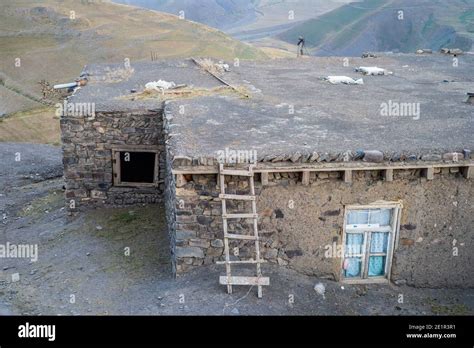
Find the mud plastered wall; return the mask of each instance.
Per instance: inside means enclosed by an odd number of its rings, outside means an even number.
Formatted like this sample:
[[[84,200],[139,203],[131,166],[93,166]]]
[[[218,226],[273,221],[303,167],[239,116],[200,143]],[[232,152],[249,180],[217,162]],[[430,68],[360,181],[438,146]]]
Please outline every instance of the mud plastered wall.
[[[69,208],[71,201],[75,202],[75,209],[80,209],[87,206],[106,205],[118,206],[141,203],[155,203],[161,201],[164,188],[164,181],[157,188],[126,188],[113,186],[113,172],[112,149],[117,146],[128,146],[143,145],[155,147],[160,152],[159,165],[160,181],[164,180],[165,174],[165,147],[164,142],[161,110],[151,112],[124,112],[96,113],[94,118],[63,116],[61,121],[64,173],[66,185],[66,197]]]
[[[464,179],[457,168],[437,170],[433,182],[422,178],[419,170],[394,171],[394,182],[383,182],[380,172],[355,172],[352,185],[341,182],[340,173],[311,173],[309,186],[302,186],[300,173],[269,174],[269,186],[263,187],[257,183],[259,227],[263,257],[268,261],[292,268],[306,274],[338,280],[340,276],[341,258],[326,258],[325,247],[334,243],[342,244],[345,205],[366,205],[380,200],[393,201],[403,200],[400,231],[392,265],[392,281],[403,281],[412,286],[429,287],[474,287],[474,278],[471,274],[474,262],[472,226],[474,222],[473,181]],[[223,259],[223,237],[221,211],[216,175],[186,175],[187,182],[176,189],[176,272],[181,273],[203,264],[209,264]],[[245,241],[231,243],[232,259],[255,258],[253,244]],[[243,194],[249,193],[247,181],[234,177],[226,177],[226,193]],[[229,231],[237,233],[251,233],[251,221],[240,220],[229,224]],[[228,213],[249,212],[249,208],[240,203],[228,203]],[[453,251],[453,242],[459,250],[456,257]]]

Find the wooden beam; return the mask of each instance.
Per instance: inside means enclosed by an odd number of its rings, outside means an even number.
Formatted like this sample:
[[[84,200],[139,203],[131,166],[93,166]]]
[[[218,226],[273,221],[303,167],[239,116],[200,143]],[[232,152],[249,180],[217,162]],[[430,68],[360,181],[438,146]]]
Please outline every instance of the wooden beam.
[[[219,197],[221,199],[237,200],[244,201],[255,201],[256,199],[256,197],[255,196],[247,195],[243,195],[225,194],[220,194]]]
[[[226,233],[225,238],[239,240],[249,240],[258,241],[259,239],[259,238],[253,235],[243,235],[231,234],[227,234]]]
[[[244,264],[252,264],[263,263],[267,263],[267,261],[263,260],[258,260],[260,261],[254,260],[241,260],[243,261],[237,260],[239,261],[228,261],[230,262],[224,261],[217,261],[216,264],[221,265],[229,264],[233,265]]]
[[[424,176],[425,176],[427,180],[433,180],[434,178],[434,168],[432,167],[428,167],[430,168],[427,168],[423,170]]]
[[[347,183],[352,183],[353,175],[353,174],[352,170],[345,170],[344,173],[344,182]]]
[[[387,182],[393,182],[393,176],[394,172],[393,169],[386,169],[386,171],[385,169],[383,173],[384,177],[384,180]]]
[[[263,186],[269,185],[267,184],[269,183],[268,176],[268,172],[262,172],[261,175],[261,181]]]
[[[470,166],[466,167],[462,167],[461,170],[463,175],[466,179],[470,179],[474,178],[474,167]]]
[[[356,171],[375,171],[398,170],[427,169],[425,168],[441,168],[464,167],[473,166],[474,164],[466,162],[466,163],[459,162],[457,163],[447,163],[425,164],[384,165],[375,165],[363,163],[356,164],[350,163],[321,164],[315,165],[305,164],[297,166],[296,165],[282,166],[272,166],[271,164],[258,166],[252,171],[255,173],[263,174],[274,173],[291,173],[307,171],[312,172],[329,172],[349,170]],[[178,166],[171,171],[175,174],[194,174],[198,175],[213,174],[218,174],[218,168],[215,166]]]
[[[304,186],[308,186],[310,183],[310,172],[308,171],[303,171],[302,176],[302,183]]]
[[[243,170],[238,170],[224,169],[219,171],[221,175],[232,176],[239,176],[250,177],[254,175],[252,172],[247,171]]]
[[[231,284],[232,285],[254,285],[267,286],[271,283],[268,277],[250,277],[240,276],[242,277],[234,276],[229,276],[231,277],[224,276],[220,276],[220,284],[223,285]]]
[[[258,214],[249,213],[249,214],[242,213],[240,214],[222,214],[222,218],[225,219],[256,219],[258,218]]]

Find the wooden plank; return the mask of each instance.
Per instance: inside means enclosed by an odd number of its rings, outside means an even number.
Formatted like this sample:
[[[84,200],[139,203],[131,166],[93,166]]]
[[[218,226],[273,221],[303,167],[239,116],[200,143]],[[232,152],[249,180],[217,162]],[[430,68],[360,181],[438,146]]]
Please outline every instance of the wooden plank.
[[[262,186],[264,186],[268,185],[269,181],[268,176],[268,172],[262,172],[261,175],[261,180]]]
[[[423,170],[423,173],[427,180],[433,180],[434,178],[434,168],[432,167],[428,168],[427,168]]]
[[[223,214],[222,217],[224,219],[256,219],[258,218],[258,214]]]
[[[236,176],[252,177],[253,175],[253,173],[247,171],[241,170],[237,170],[223,169],[225,170],[221,170],[220,173],[221,175]]]
[[[266,261],[264,260],[258,260],[260,261],[254,260],[244,260],[242,261],[229,261],[230,264],[253,264],[262,263],[266,263]],[[228,262],[226,261],[217,261],[216,264],[222,265],[220,264],[225,264]]]
[[[113,173],[114,171],[113,180],[114,186],[119,186],[121,182],[121,175],[120,156],[120,152],[118,151],[113,151],[114,162],[113,163]]]
[[[255,201],[256,199],[256,197],[255,196],[245,195],[224,194],[220,194],[219,197],[221,199],[239,200],[244,201]]]
[[[224,252],[226,261],[229,262],[230,260],[229,248],[229,244],[228,239],[224,239]],[[221,194],[225,194],[225,178],[223,175],[219,175],[220,190]],[[222,209],[222,214],[225,215],[227,211],[226,208],[226,201],[224,198],[222,201],[221,199]],[[227,220],[223,218],[223,229],[224,235],[226,235],[228,230]],[[231,267],[230,263],[226,263],[226,274],[229,278],[231,275]],[[232,285],[228,283],[227,284],[227,290],[229,294],[232,294]],[[220,169],[222,169],[224,165],[220,164]]]
[[[345,170],[344,172],[344,176],[343,176],[345,184],[346,183],[352,183],[353,175],[353,174],[352,170]]]
[[[474,176],[474,167],[470,166],[466,167],[462,167],[461,169],[463,176],[467,179],[472,179]]]
[[[225,233],[224,238],[232,239],[243,240],[258,240],[258,237],[256,237],[253,235],[244,235],[230,234],[226,234]]]
[[[387,169],[383,172],[384,178],[384,180],[387,182],[393,182],[393,180],[394,170],[392,169]]]
[[[302,183],[304,186],[308,186],[310,183],[310,172],[308,171],[303,171],[302,176]]]
[[[248,285],[269,286],[270,284],[270,279],[267,277],[255,277],[233,276],[229,277],[225,276],[220,276],[220,284],[223,285],[231,284],[232,285]]]

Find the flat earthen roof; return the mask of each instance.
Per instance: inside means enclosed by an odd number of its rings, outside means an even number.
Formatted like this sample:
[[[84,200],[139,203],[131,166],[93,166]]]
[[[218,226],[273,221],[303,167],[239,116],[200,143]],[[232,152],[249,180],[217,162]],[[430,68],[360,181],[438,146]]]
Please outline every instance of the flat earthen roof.
[[[467,93],[474,91],[474,55],[458,56],[458,66],[453,65],[453,57],[446,55],[385,54],[375,58],[349,58],[347,62],[342,58],[330,57],[260,61],[241,61],[239,67],[231,66],[231,71],[220,75],[223,79],[249,94],[251,98],[245,98],[237,94],[209,96],[169,101],[166,106],[167,115],[170,119],[172,137],[169,142],[173,155],[192,157],[215,157],[217,152],[226,148],[238,150],[256,150],[259,158],[269,160],[291,156],[296,153],[309,154],[313,152],[335,154],[359,150],[379,150],[387,154],[403,154],[410,155],[437,154],[474,148],[474,109],[472,104],[466,104]],[[97,79],[78,92],[71,100],[97,102],[97,110],[117,111],[161,107],[157,101],[127,101],[116,99],[122,95],[130,95],[130,89],[142,89],[147,82],[160,79],[207,88],[222,86],[221,82],[197,67],[189,60],[184,61],[156,62],[133,64],[134,74],[125,81],[109,83]],[[419,103],[420,116],[383,116],[380,107],[385,103]],[[333,85],[321,79],[329,75],[341,75],[364,79],[364,85]],[[353,70],[360,66],[375,66],[392,71],[394,75],[382,76],[363,76]],[[104,68],[93,67],[88,69],[98,77],[104,74]]]

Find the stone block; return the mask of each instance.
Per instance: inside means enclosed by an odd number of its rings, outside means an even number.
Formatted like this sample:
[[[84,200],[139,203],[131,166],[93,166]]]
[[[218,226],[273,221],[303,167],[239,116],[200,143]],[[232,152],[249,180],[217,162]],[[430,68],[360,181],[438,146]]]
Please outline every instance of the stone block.
[[[186,240],[191,239],[196,237],[196,232],[192,231],[176,231],[176,239],[179,240]]]
[[[191,257],[200,258],[204,258],[204,253],[202,249],[198,247],[176,247],[175,254],[176,258],[186,258]]]
[[[189,241],[189,245],[192,247],[208,248],[210,246],[210,242],[208,240],[198,239],[190,239]]]
[[[220,248],[224,247],[224,243],[223,240],[219,239],[216,239],[211,241],[211,246],[215,248]]]

